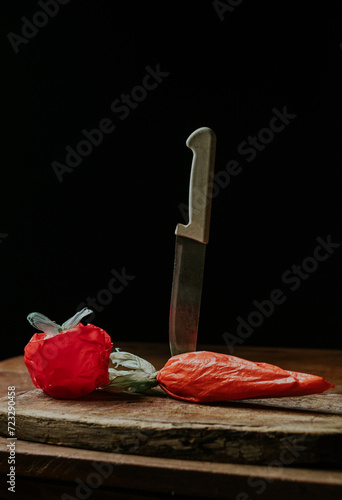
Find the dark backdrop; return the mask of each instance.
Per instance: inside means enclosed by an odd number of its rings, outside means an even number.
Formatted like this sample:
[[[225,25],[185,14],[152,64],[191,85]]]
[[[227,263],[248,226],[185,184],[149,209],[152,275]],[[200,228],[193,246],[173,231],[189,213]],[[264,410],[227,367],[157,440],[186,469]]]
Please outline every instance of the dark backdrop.
[[[34,331],[25,319],[29,312],[39,311],[61,324],[90,298],[96,299],[93,323],[106,329],[114,340],[168,342],[168,318],[173,265],[175,225],[185,219],[192,154],[184,142],[197,127],[210,126],[217,134],[216,189],[213,201],[210,240],[207,250],[199,334],[200,343],[333,348],[341,348],[342,267],[341,192],[342,31],[340,2],[277,2],[229,1],[129,2],[70,0],[56,6],[56,1],[1,1],[2,99],[2,145],[0,247],[1,269],[1,326],[3,341],[8,340],[1,357],[20,354]],[[94,132],[91,154],[83,132],[98,129],[100,125],[110,131],[102,137]],[[232,159],[240,163],[237,175],[227,176],[227,165]],[[75,151],[83,147],[83,157],[71,154],[66,164],[67,147]],[[331,249],[316,251],[323,240]],[[309,272],[291,269],[304,263]],[[243,319],[245,327],[237,337],[237,328]],[[113,270],[124,278],[114,283]],[[270,295],[281,303],[270,306]],[[128,98],[125,109],[119,101]]]

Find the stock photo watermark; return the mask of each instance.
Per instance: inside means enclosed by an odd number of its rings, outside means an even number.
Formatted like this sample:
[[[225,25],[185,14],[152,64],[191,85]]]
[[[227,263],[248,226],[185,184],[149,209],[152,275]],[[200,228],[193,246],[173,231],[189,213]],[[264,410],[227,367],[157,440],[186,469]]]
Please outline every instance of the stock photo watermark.
[[[64,174],[73,172],[83,161],[85,157],[88,157],[103,141],[104,137],[114,132],[116,126],[111,118],[103,117],[99,122],[97,127],[90,130],[83,129],[81,133],[83,138],[74,146],[67,145],[65,148],[66,152],[64,163],[57,161],[53,161],[51,165],[59,182],[62,183]],[[145,74],[140,84],[133,87],[129,92],[121,94],[119,98],[113,100],[110,106],[111,111],[116,115],[119,120],[123,121],[130,115],[131,111],[137,108],[147,97],[149,93],[157,88],[170,73],[161,70],[160,65],[158,63],[154,69],[149,65],[145,67]]]
[[[102,289],[98,291],[95,297],[87,297],[85,301],[80,303],[77,308],[77,312],[81,310],[85,307],[89,307],[91,309],[95,311],[88,319],[89,323],[93,321],[97,312],[102,312],[106,306],[111,303],[115,295],[120,294],[128,286],[130,282],[136,278],[136,276],[127,274],[124,266],[119,273],[114,267],[111,271],[111,277],[108,282],[107,287]]]
[[[0,244],[10,235],[6,233],[5,233],[0,233]]]
[[[78,477],[74,480],[77,484],[75,491],[75,496],[70,495],[65,493],[61,496],[61,500],[85,500],[91,497],[94,490],[98,488],[103,484],[104,480],[109,478],[114,472],[114,468],[112,464],[107,462],[97,462],[93,461],[91,464],[94,470],[88,474],[84,480]]]
[[[94,470],[88,474],[84,480],[78,477],[74,480],[77,484],[75,491],[75,497],[65,493],[61,496],[61,500],[86,500],[90,498],[94,490],[100,487],[103,483],[105,479],[107,479],[114,474],[114,468],[113,464],[106,462],[97,462],[93,461],[91,464]],[[150,437],[154,435],[156,431],[154,430],[147,430],[145,431],[136,431],[132,433],[121,436],[121,447],[123,452],[128,453],[135,453],[139,448],[142,443],[146,443]]]
[[[7,410],[8,414],[8,433],[9,437],[7,438],[8,442],[7,446],[8,450],[8,459],[9,471],[6,477],[7,477],[8,491],[15,493],[16,479],[15,465],[16,463],[16,443],[15,430],[16,419],[15,417],[16,413],[15,409],[16,399],[16,386],[8,386],[8,406]]]
[[[243,344],[254,332],[256,328],[261,327],[265,319],[270,317],[276,310],[279,305],[284,304],[288,297],[282,288],[276,288],[270,292],[269,298],[259,301],[255,299],[252,303],[255,309],[250,312],[246,319],[239,316],[236,318],[237,322],[236,334],[224,332],[222,336],[231,354],[234,352],[234,346]],[[327,260],[342,244],[333,242],[331,235],[328,235],[325,240],[320,237],[316,238],[317,245],[313,252],[313,256],[309,256],[303,259],[301,265],[293,265],[282,274],[281,281],[283,284],[288,286],[291,292],[298,290],[302,283],[308,279],[318,269],[319,263]]]
[[[285,104],[281,111],[274,107],[272,110],[272,116],[269,121],[268,126],[262,128],[254,135],[249,135],[246,140],[241,141],[237,147],[237,151],[241,157],[245,157],[244,159],[247,163],[251,163],[257,156],[261,152],[275,139],[276,135],[283,131],[298,115],[289,113]],[[216,198],[222,190],[228,187],[233,177],[237,177],[244,169],[238,160],[232,159],[227,162],[225,169],[216,172],[210,180],[212,191],[212,198]],[[206,197],[201,190],[197,188],[194,191],[192,196],[193,210],[200,210],[207,202]],[[188,205],[184,203],[180,203],[178,207],[184,219],[187,220],[189,213],[189,209]]]
[[[22,26],[21,27],[21,34],[10,32],[6,35],[15,53],[18,54],[21,46],[26,44],[38,34],[39,30],[45,27],[49,22],[53,18],[60,12],[60,6],[68,4],[72,0],[39,0],[37,3],[41,10],[37,10],[32,16],[31,20],[25,16],[21,17]]]
[[[283,470],[284,466],[288,466],[294,463],[296,459],[300,456],[300,452],[304,451],[308,448],[298,443],[300,438],[293,438],[291,439],[287,439],[283,442],[283,446],[276,459],[270,461],[267,467],[268,471],[276,470]],[[249,488],[254,489],[251,497],[246,491],[241,491],[235,498],[235,500],[251,500],[255,498],[255,494],[260,495],[266,491],[268,484],[275,480],[271,478],[263,478],[250,476],[247,481]]]
[[[220,21],[224,21],[226,13],[233,13],[236,8],[237,7],[242,4],[244,0],[213,0],[212,4],[220,20]]]
[[[78,313],[87,306],[91,306],[92,310],[97,311],[87,317],[89,316],[87,322],[91,323],[98,312],[102,312],[106,306],[110,304],[116,295],[122,293],[124,289],[128,286],[130,281],[134,280],[135,276],[126,273],[126,269],[124,266],[119,273],[116,269],[111,269],[111,277],[108,282],[107,287],[98,291],[95,297],[87,297],[86,301],[80,303],[76,309],[76,313]],[[69,337],[65,335],[60,335],[58,345],[55,343],[47,343],[44,350],[44,355],[41,356],[41,365],[43,369],[48,368],[50,363],[60,355],[61,350],[67,349],[70,341]]]

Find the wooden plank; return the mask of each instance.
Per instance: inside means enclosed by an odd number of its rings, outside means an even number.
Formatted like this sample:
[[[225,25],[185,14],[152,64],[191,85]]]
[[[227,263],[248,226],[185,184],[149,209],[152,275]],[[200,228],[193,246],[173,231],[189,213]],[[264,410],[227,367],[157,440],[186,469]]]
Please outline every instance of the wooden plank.
[[[234,354],[247,359],[272,363],[287,369],[319,374],[335,384],[335,388],[322,395],[292,398],[238,402],[226,405],[226,414],[215,417],[215,409],[223,410],[222,405],[209,405],[209,413],[201,411],[208,419],[192,429],[192,405],[173,401],[189,409],[182,414],[164,394],[154,395],[152,405],[144,398],[147,408],[141,405],[139,396],[128,395],[121,401],[93,400],[92,404],[100,404],[109,420],[104,437],[123,453],[85,449],[17,440],[16,452],[17,456],[16,468],[19,497],[59,499],[64,493],[78,499],[76,478],[87,482],[94,471],[94,463],[110,463],[115,470],[98,488],[91,488],[91,498],[133,500],[152,498],[194,498],[255,499],[261,494],[264,500],[299,498],[303,500],[340,499],[342,495],[342,479],[340,469],[340,432],[335,433],[333,422],[341,429],[340,416],[342,385],[341,351],[310,349],[287,349],[239,347]],[[234,438],[233,429],[227,429],[233,409],[236,419],[235,424],[241,437],[249,419],[248,443],[254,451],[263,444],[269,451],[269,460],[263,465],[253,465],[252,454],[246,459],[246,442],[239,453],[245,457],[243,464],[226,462],[229,452],[220,463],[211,459],[223,451],[222,443],[236,451],[239,440]],[[7,385],[16,385],[17,395],[34,387],[27,373],[22,356],[0,362],[0,395],[7,395]],[[115,346],[146,358],[160,370],[169,356],[168,346],[164,344],[151,344],[116,342]],[[179,421],[173,427],[176,440],[170,442],[170,436],[163,437],[161,425],[167,423],[160,418],[155,399],[164,402],[164,412],[181,417],[194,434],[193,441],[187,440]],[[59,443],[74,431],[76,436],[83,435],[85,427],[91,434],[96,430],[96,422],[82,420],[79,425],[73,420],[71,430],[63,420],[63,415],[59,415],[61,426],[53,441]],[[3,474],[8,472],[8,440],[0,437],[0,469]],[[277,432],[270,434],[272,423],[281,423],[281,415],[289,425],[289,418],[293,423],[292,431],[297,427],[295,434]],[[17,406],[19,422],[34,408],[34,400],[30,406],[26,398],[25,414],[21,415],[21,408]],[[36,432],[45,431],[49,423],[36,417]],[[227,353],[225,346],[199,346],[200,349]],[[149,455],[159,442],[162,447],[163,457]],[[312,470],[303,467],[310,449],[315,459],[307,464]],[[65,411],[68,418],[76,409],[74,400]],[[111,421],[121,406],[124,418]],[[323,426],[323,435],[313,433],[314,426]],[[13,493],[2,491],[2,498],[13,498]],[[126,422],[125,432],[119,434],[121,423]],[[334,471],[317,469],[324,463],[324,468],[335,467]],[[238,418],[237,410],[243,411],[244,419]],[[188,448],[195,445],[192,459]],[[259,420],[252,433],[255,416]],[[202,452],[198,458],[195,451],[199,447]],[[325,411],[333,412],[337,415],[324,415]],[[264,428],[259,425],[264,414]],[[151,420],[150,409],[156,410]],[[135,422],[136,415],[144,418]],[[87,410],[86,405],[82,411],[83,417]],[[174,455],[185,458],[168,458]],[[143,410],[139,415],[138,406]],[[308,425],[305,429],[305,418]]]
[[[310,395],[303,397],[290,397],[278,398],[256,399],[252,399],[236,402],[240,407],[263,408],[265,409],[270,408],[298,411],[342,415],[342,394],[328,393],[314,395]]]
[[[77,400],[55,400],[38,389],[19,394],[16,399],[16,437],[20,439],[80,448],[148,456],[248,464],[266,464],[282,454],[290,465],[306,465],[342,467],[342,416],[289,410],[268,409],[232,403],[210,405],[190,404],[169,398],[160,388],[151,390],[151,395],[115,394],[98,391]],[[7,399],[0,399],[0,433],[7,437]]]
[[[281,453],[288,456],[289,464],[341,467],[341,438],[342,384],[341,351],[321,350],[258,348],[241,347],[235,354],[250,360],[270,362],[291,370],[304,371],[321,375],[336,384],[335,388],[322,395],[308,396],[300,398],[278,398],[210,405],[195,405],[174,400],[165,395],[160,389],[154,389],[149,396],[129,395],[116,395],[97,392],[75,401],[60,401],[52,399],[38,390],[20,394],[21,390],[33,386],[21,356],[0,362],[0,374],[9,385],[17,385],[17,437],[21,439],[120,453],[132,453],[140,455],[250,464],[265,464]],[[169,354],[167,344],[117,343],[120,348],[137,354],[151,361],[158,369],[163,366]],[[1,402],[0,433],[7,436],[7,401],[6,396]],[[198,346],[201,349],[223,352],[227,350],[222,346]],[[299,456],[289,457],[287,449],[293,447],[294,442],[299,449],[293,452]]]
[[[336,500],[341,498],[342,490],[342,473],[336,471],[284,468],[276,464],[265,466],[252,466],[160,458],[115,454],[18,441],[16,470],[18,491],[25,491],[27,498],[39,498],[60,499],[64,493],[77,499],[77,487],[83,482],[89,489],[92,498],[115,498],[127,500],[150,498],[192,498],[217,498],[226,500],[239,498],[258,498],[261,493],[264,500],[299,498],[303,500]],[[0,437],[0,473],[7,473],[7,440]],[[98,476],[99,486],[95,488],[91,487],[95,472]],[[4,498],[12,498],[14,493],[8,493],[8,497],[3,494]]]

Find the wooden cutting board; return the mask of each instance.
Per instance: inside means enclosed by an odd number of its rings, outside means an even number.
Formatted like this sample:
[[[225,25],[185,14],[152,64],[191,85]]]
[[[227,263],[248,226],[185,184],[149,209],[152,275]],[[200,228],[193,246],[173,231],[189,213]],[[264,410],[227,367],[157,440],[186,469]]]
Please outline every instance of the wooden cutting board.
[[[55,400],[37,389],[16,394],[16,437],[22,440],[61,445],[94,450],[136,455],[182,459],[264,465],[277,462],[286,466],[302,466],[342,469],[342,394],[326,394],[296,398],[253,400],[223,404],[207,405],[193,404],[175,400],[166,395],[160,388],[155,388],[148,395],[123,394],[119,395],[98,391],[77,400]],[[0,398],[0,434],[7,437],[7,397]]]
[[[34,388],[21,356],[0,362],[0,394],[5,395],[0,400],[0,434],[7,437],[7,387],[16,385],[16,437],[20,440],[61,445],[92,450],[153,457],[242,464],[286,466],[291,467],[302,466],[342,469],[342,351],[334,350],[243,347],[237,347],[235,355],[254,361],[261,361],[275,364],[283,368],[321,375],[335,384],[334,388],[320,395],[291,398],[264,399],[213,405],[190,404],[172,399],[159,388],[153,389],[148,396],[128,394],[117,395],[98,391],[78,400],[55,400]],[[115,346],[139,355],[153,363],[159,370],[170,356],[167,344],[116,342]],[[225,346],[198,346],[204,350],[226,352]]]

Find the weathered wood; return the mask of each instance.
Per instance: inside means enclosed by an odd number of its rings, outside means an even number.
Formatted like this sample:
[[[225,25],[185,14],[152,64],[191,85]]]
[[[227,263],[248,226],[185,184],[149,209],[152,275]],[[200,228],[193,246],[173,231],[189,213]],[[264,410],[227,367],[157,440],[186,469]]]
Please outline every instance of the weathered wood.
[[[17,464],[16,469],[18,491],[26,493],[16,498],[47,498],[51,500],[60,499],[64,493],[77,498],[76,489],[81,481],[90,486],[91,494],[90,498],[100,499],[115,498],[128,500],[150,498],[164,498],[190,496],[201,499],[214,498],[227,500],[239,498],[258,498],[262,492],[262,500],[288,500],[289,498],[305,500],[340,500],[342,492],[342,473],[336,471],[284,468],[279,464],[270,464],[266,466],[253,466],[161,458],[124,455],[54,446],[22,441],[17,442]],[[7,440],[0,437],[0,473],[7,473]],[[100,475],[99,488],[91,488],[93,475],[97,471]],[[3,498],[13,499],[13,493],[3,494]],[[102,475],[94,464],[103,465]]]
[[[278,398],[256,399],[252,399],[236,402],[241,407],[245,407],[270,409],[273,408],[279,410],[283,409],[288,410],[331,414],[342,415],[342,394],[328,393],[324,393],[325,394],[310,395],[303,397],[290,397]]]
[[[16,438],[31,441],[119,453],[131,453],[139,455],[249,464],[266,464],[282,455],[288,464],[342,467],[342,416],[288,410],[268,409],[233,403],[210,405],[189,404],[169,398],[157,387],[151,391],[151,395],[113,394],[98,391],[77,400],[55,400],[38,389],[19,394],[16,399]],[[7,436],[7,398],[0,400],[0,434]],[[294,445],[295,451],[289,451]]]
[[[147,395],[122,394],[118,395],[98,391],[74,401],[53,399],[38,390],[20,393],[18,383],[16,405],[16,437],[25,440],[120,453],[133,453],[139,455],[248,464],[266,464],[282,454],[287,465],[306,465],[325,466],[338,468],[342,466],[342,397],[334,388],[324,394],[297,398],[279,398],[251,400],[222,404],[204,405],[184,403],[170,398],[159,388],[154,389]],[[252,349],[247,359],[262,360],[293,369],[321,374],[334,382],[340,382],[339,351],[324,352],[296,350],[264,349]],[[153,362],[158,369],[164,365],[167,350],[164,345],[126,345],[120,347],[137,353]],[[27,374],[22,358],[2,362],[7,368],[7,380],[24,376],[23,385],[27,384]],[[7,397],[0,400],[0,434],[7,436]],[[285,450],[297,445],[293,457]],[[325,375],[330,369],[335,375],[335,380]],[[217,345],[206,350],[219,350]]]
[[[341,467],[341,430],[342,358],[341,351],[323,350],[257,348],[239,347],[234,354],[247,359],[272,363],[286,369],[319,374],[335,384],[335,388],[322,395],[291,398],[246,401],[223,405],[194,405],[173,400],[156,388],[152,396],[116,395],[95,393],[82,400],[62,402],[63,408],[54,407],[56,401],[36,390],[30,393],[26,391],[34,388],[21,356],[0,362],[0,394],[6,396],[8,385],[15,385],[17,392],[17,417],[18,431],[25,439],[46,440],[59,445],[17,440],[16,445],[17,460],[16,465],[18,498],[61,498],[65,492],[76,499],[77,478],[87,482],[96,462],[113,464],[113,472],[99,487],[91,489],[91,498],[143,499],[188,496],[199,498],[221,498],[226,500],[240,498],[258,498],[261,493],[264,500],[299,498],[303,500],[336,500],[342,498],[342,473],[336,470]],[[115,346],[146,358],[160,370],[169,356],[168,345],[116,342]],[[8,440],[0,437],[0,472],[8,473]],[[88,446],[87,435],[94,444],[94,436],[100,427],[98,441],[103,449],[111,448],[115,453],[76,448],[72,444]],[[199,346],[199,348],[219,352],[227,352],[226,346]],[[7,431],[4,414],[6,403],[3,399],[3,430]],[[5,491],[2,498],[13,498],[13,493]],[[335,471],[318,469],[323,463],[325,469],[334,467]],[[242,460],[243,464],[227,462],[229,456],[233,462]],[[61,445],[64,441],[68,442],[68,448]],[[265,465],[251,465],[257,463],[264,461]],[[302,468],[306,463],[312,470]]]

